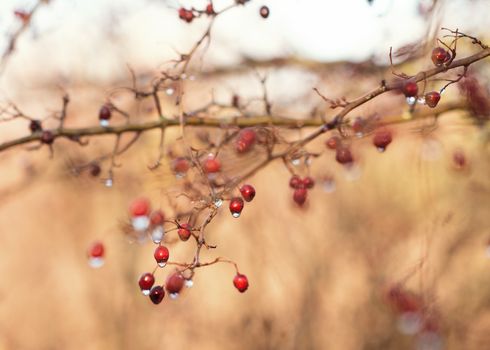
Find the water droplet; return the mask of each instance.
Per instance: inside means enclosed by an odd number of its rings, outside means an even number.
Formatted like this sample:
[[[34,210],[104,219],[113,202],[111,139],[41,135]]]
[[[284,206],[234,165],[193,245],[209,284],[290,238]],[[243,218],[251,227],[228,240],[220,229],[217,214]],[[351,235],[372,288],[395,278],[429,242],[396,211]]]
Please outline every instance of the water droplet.
[[[169,295],[171,299],[175,300],[176,299],[179,297],[179,293],[170,293],[170,295]]]
[[[385,151],[385,147],[377,147],[378,152],[383,153]]]
[[[328,178],[330,179],[325,179],[323,183],[323,190],[328,193],[333,193],[335,190],[336,186],[335,181],[333,178]]]
[[[103,119],[99,120],[99,122],[100,126],[104,127],[108,127],[109,125],[109,120]]]
[[[358,138],[362,138],[364,136],[363,132],[359,131],[355,133],[355,136]]]
[[[156,227],[152,230],[151,235],[152,240],[155,244],[159,244],[163,239],[165,232],[163,226],[160,226]]]
[[[181,179],[185,177],[186,175],[186,173],[177,172],[176,174],[175,172],[175,175],[177,179]]]
[[[141,291],[143,295],[148,296],[150,293],[150,289],[142,289]]]
[[[240,213],[234,212],[236,213],[232,213],[232,215],[235,219],[236,218],[240,217]]]
[[[134,230],[137,231],[144,231],[148,228],[150,224],[150,220],[148,216],[139,216],[132,218],[132,225]]]
[[[165,91],[168,96],[170,96],[174,94],[175,90],[172,88],[167,88],[166,91]]]
[[[400,332],[407,335],[413,335],[419,332],[421,328],[422,324],[422,320],[421,315],[417,312],[403,312],[398,318],[397,322],[397,326]]]
[[[425,97],[423,96],[422,96],[417,99],[417,103],[420,104],[425,105],[426,103]]]
[[[214,204],[216,208],[218,208],[222,206],[223,202],[224,201],[220,198],[219,198],[215,200]]]
[[[300,159],[298,158],[294,158],[296,159],[292,159],[291,162],[294,166],[296,166],[300,165]]]
[[[158,264],[157,265],[162,268],[166,266],[168,264],[165,262],[158,262]]]
[[[111,188],[113,185],[113,179],[111,178],[107,178],[104,183],[104,184],[107,188]]]
[[[417,100],[416,97],[408,97],[407,96],[406,101],[408,105],[413,105],[415,104]]]
[[[186,280],[185,281],[185,285],[188,289],[189,288],[193,287],[194,283],[193,280],[189,279],[188,279]]]
[[[90,257],[88,260],[89,266],[93,268],[99,268],[103,266],[105,261],[104,258],[98,257]]]

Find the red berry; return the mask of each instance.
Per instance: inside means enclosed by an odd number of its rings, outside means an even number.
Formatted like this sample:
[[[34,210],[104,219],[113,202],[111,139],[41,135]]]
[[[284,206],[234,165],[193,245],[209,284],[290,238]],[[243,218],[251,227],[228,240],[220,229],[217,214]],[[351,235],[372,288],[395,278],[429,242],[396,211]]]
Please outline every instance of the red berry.
[[[42,132],[41,137],[41,142],[45,144],[51,145],[54,141],[55,138],[53,133],[51,131],[47,130],[46,130]]]
[[[43,130],[42,129],[42,125],[40,120],[31,120],[30,125],[29,123],[29,128],[32,133]]]
[[[349,164],[353,162],[353,159],[352,154],[349,148],[347,147],[338,147],[336,151],[336,161],[340,163],[341,164]]]
[[[293,196],[293,200],[300,206],[302,206],[305,202],[307,198],[307,189],[303,188],[298,188],[294,190]]]
[[[433,49],[431,56],[432,62],[433,60],[434,65],[439,66],[440,66],[446,62],[451,58],[451,54],[443,48],[441,47],[437,47]]]
[[[157,305],[158,304],[160,304],[163,299],[165,295],[165,292],[163,287],[161,286],[156,286],[151,289],[149,296],[152,302]]]
[[[387,148],[387,147],[392,141],[392,135],[390,131],[386,130],[380,130],[375,133],[375,134],[373,138],[373,143],[377,148],[378,150],[383,151]]]
[[[260,13],[261,17],[265,19],[266,18],[268,18],[270,12],[268,7],[266,6],[262,6],[260,9]]]
[[[299,176],[295,175],[293,175],[290,180],[289,182],[289,186],[294,189],[300,188],[303,187],[303,183]]]
[[[155,249],[154,253],[154,257],[158,265],[161,267],[165,266],[165,265],[169,258],[169,250],[164,246],[159,246]]]
[[[464,169],[466,167],[467,163],[466,157],[464,152],[461,150],[455,150],[453,154],[453,161],[454,167],[458,170]]]
[[[149,214],[150,210],[150,204],[149,199],[141,197],[143,198],[138,198],[134,200],[131,204],[129,208],[129,212],[132,217],[142,216],[146,216]]]
[[[212,3],[209,3],[206,8],[206,14],[211,16],[215,14],[214,8]]]
[[[149,295],[151,289],[155,281],[155,279],[152,273],[145,273],[140,277],[139,282],[139,286],[141,290],[144,295]]]
[[[101,107],[99,111],[99,120],[109,120],[111,117],[112,113],[109,105],[106,104]]]
[[[245,275],[238,273],[237,274],[233,279],[233,283],[236,289],[238,289],[238,291],[242,293],[246,291],[248,289],[249,285],[249,283],[247,278]]]
[[[188,10],[184,8],[180,8],[179,11],[179,16],[180,18],[188,23],[192,22],[192,21],[194,18],[194,14],[192,10]]]
[[[97,163],[92,163],[91,165],[90,163],[89,171],[91,176],[95,177],[99,176],[101,172],[101,168],[99,164]]]
[[[183,241],[187,241],[190,238],[191,234],[191,228],[189,224],[185,223],[181,224],[180,225],[178,231],[179,238]]]
[[[174,159],[172,164],[172,168],[174,172],[175,173],[182,176],[186,174],[190,167],[190,164],[188,160],[187,159],[182,157],[177,157],[179,158]]]
[[[235,197],[231,199],[229,207],[231,213],[233,217],[238,218],[240,215],[242,211],[244,206],[244,202],[242,198],[236,197]]]
[[[406,81],[402,89],[404,94],[406,97],[416,97],[418,93],[418,87],[416,82],[412,81]]]
[[[340,138],[337,136],[332,136],[326,141],[326,145],[329,149],[334,150],[340,145]]]
[[[104,255],[105,249],[103,243],[99,241],[94,241],[96,242],[93,242],[88,251],[88,256],[91,258],[102,258]]]
[[[168,276],[165,286],[165,287],[168,293],[173,294],[177,294],[181,291],[184,286],[185,282],[184,278],[181,273],[177,272],[176,272]]]
[[[256,133],[253,129],[249,128],[248,128],[241,130],[237,137],[236,148],[237,152],[242,153],[246,152],[250,150],[254,144],[256,140]]]
[[[435,91],[431,91],[431,92],[426,93],[425,97],[425,101],[427,105],[431,108],[432,108],[436,107],[441,97],[439,92]]]
[[[308,189],[314,188],[315,182],[311,177],[307,176],[308,177],[303,178],[302,182],[304,187]]]
[[[242,196],[245,201],[250,202],[254,199],[256,192],[253,186],[246,184],[247,185],[243,185],[240,189],[240,192]]]
[[[162,225],[165,219],[165,218],[164,214],[162,210],[155,210],[157,211],[153,211],[150,215],[150,223],[155,226],[158,225]]]
[[[209,174],[215,173],[219,172],[221,168],[221,164],[219,160],[214,157],[215,156],[210,155],[204,162],[203,167],[205,172]]]

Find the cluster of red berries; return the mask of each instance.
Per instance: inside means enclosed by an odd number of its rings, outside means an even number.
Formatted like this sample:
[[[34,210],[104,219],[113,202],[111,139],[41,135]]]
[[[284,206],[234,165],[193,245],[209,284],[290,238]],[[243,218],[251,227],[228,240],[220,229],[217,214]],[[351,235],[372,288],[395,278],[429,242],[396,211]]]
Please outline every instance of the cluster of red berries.
[[[178,12],[179,16],[180,19],[188,23],[190,23],[198,16],[203,13],[209,16],[213,16],[216,15],[214,8],[212,3],[208,3],[204,11],[197,10],[193,8],[189,10],[190,9],[186,9],[183,7],[179,8]]]
[[[437,47],[432,50],[431,59],[435,66],[439,67],[452,61],[452,54],[448,51],[441,47]],[[404,83],[402,87],[402,91],[407,98],[410,99],[411,104],[415,103],[416,99],[418,96],[418,86],[416,81],[409,80]],[[424,95],[425,104],[431,108],[435,108],[440,100],[441,97],[440,92],[434,91],[430,91]]]
[[[52,131],[48,130],[43,130],[42,124],[40,120],[34,119],[32,119],[29,124],[29,130],[33,133],[41,132],[41,134],[40,141],[44,144],[50,145],[54,142],[55,136]]]
[[[294,190],[293,194],[293,198],[294,202],[300,206],[303,206],[307,199],[308,189],[312,189],[315,185],[315,181],[311,177],[307,176],[302,179],[296,175],[294,175],[290,178],[289,185]]]
[[[157,246],[153,254],[157,266],[162,268],[166,266],[170,256],[170,252],[168,248],[161,243],[164,240],[165,230],[163,226],[165,222],[165,214],[160,210],[151,210],[151,205],[149,199],[141,197],[134,200],[129,207],[129,213],[133,230],[138,233],[149,234],[152,240]],[[150,300],[155,304],[159,304],[163,300],[166,291],[173,299],[178,297],[184,286],[191,287],[193,283],[192,279],[185,277],[181,271],[175,271],[168,276],[164,285],[155,285],[155,279],[154,273],[146,272],[141,275],[138,282],[140,289],[145,296],[149,296]],[[239,189],[243,199],[238,197],[234,198],[230,201],[230,210],[235,217],[239,216],[243,208],[243,200],[248,202],[252,201],[255,196],[255,189],[250,185],[244,185]],[[176,222],[177,233],[181,241],[187,241],[193,234],[193,229],[189,223],[180,223]],[[237,272],[237,275],[234,277],[233,284],[241,293],[248,289],[248,280],[246,276]],[[100,259],[103,255],[103,245],[102,250],[98,244],[90,248],[89,255],[90,259]]]
[[[238,197],[234,197],[230,200],[229,209],[233,217],[238,218],[241,214],[242,211],[244,207],[244,200],[247,202],[251,202],[254,198],[256,194],[255,188],[252,185],[246,184],[240,188],[240,191],[242,198]]]

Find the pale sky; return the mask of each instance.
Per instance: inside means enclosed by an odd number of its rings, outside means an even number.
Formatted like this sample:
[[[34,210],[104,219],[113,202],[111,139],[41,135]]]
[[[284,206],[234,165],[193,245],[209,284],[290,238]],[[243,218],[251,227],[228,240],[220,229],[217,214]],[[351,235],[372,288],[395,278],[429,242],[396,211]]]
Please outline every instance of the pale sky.
[[[32,29],[24,35],[8,68],[11,74],[71,75],[76,72],[87,77],[108,78],[114,74],[126,69],[126,64],[143,69],[155,68],[174,54],[174,50],[185,51],[201,33],[207,21],[203,19],[189,25],[179,20],[174,8],[182,4],[203,8],[208,1],[118,0],[52,0],[51,4],[43,8],[35,17]],[[254,0],[245,7],[233,10],[218,19],[213,34],[213,44],[206,57],[216,63],[234,63],[241,53],[256,58],[272,57],[287,53],[319,60],[363,60],[371,56],[386,57],[390,46],[395,48],[423,38],[426,26],[417,11],[419,0],[375,0],[371,7],[366,0]],[[446,0],[440,14],[442,25],[477,34],[476,30],[485,28],[490,11],[489,0]],[[31,7],[35,0],[0,0],[0,46],[0,53],[6,44],[6,35],[16,27],[13,9]],[[260,5],[269,5],[271,15],[266,21],[257,14]],[[214,0],[216,9],[228,4],[233,0]]]

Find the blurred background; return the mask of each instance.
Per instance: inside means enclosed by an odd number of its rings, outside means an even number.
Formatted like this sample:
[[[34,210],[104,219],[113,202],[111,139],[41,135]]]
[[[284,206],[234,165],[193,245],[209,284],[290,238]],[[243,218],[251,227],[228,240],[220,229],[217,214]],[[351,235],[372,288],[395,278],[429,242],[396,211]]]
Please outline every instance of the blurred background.
[[[153,243],[130,243],[122,229],[131,199],[144,194],[172,215],[167,199],[179,191],[182,182],[171,175],[167,162],[158,173],[147,171],[158,154],[159,131],[146,132],[136,145],[119,157],[112,189],[103,186],[108,168],[104,167],[100,178],[73,173],[73,167],[111,151],[113,136],[94,137],[86,148],[62,139],[56,142],[52,159],[46,147],[30,152],[23,146],[0,153],[0,330],[0,349],[347,349],[490,349],[490,268],[489,249],[490,200],[488,127],[475,126],[465,111],[453,111],[440,118],[434,130],[430,120],[393,127],[394,140],[385,153],[379,153],[366,136],[352,143],[357,165],[349,170],[338,164],[320,137],[307,148],[318,155],[309,167],[298,165],[298,173],[316,178],[305,208],[295,206],[288,183],[290,175],[282,163],[273,163],[250,179],[258,194],[237,220],[224,209],[208,227],[208,240],[219,247],[203,254],[206,261],[222,255],[236,261],[251,283],[248,291],[240,295],[233,286],[234,268],[220,264],[197,270],[193,285],[176,300],[165,299],[158,307],[142,296],[136,283],[141,273],[153,269]],[[235,8],[217,19],[208,51],[192,65],[193,78],[186,82],[186,107],[192,111],[212,96],[226,102],[235,94],[250,102],[263,94],[255,69],[268,77],[266,86],[275,114],[304,119],[316,105],[329,116],[334,114],[311,90],[316,86],[328,97],[355,98],[375,87],[382,78],[390,78],[388,48],[416,47],[421,56],[400,66],[408,74],[432,67],[427,50],[434,46],[439,27],[457,28],[486,41],[489,9],[487,0],[422,1],[382,0],[367,1],[289,0],[253,1],[242,8]],[[99,107],[110,97],[142,122],[156,117],[151,104],[132,99],[115,88],[131,85],[130,66],[144,87],[167,62],[190,49],[206,28],[206,18],[188,24],[178,19],[177,10],[181,5],[204,8],[207,1],[97,1],[53,0],[39,9],[0,75],[0,96],[3,103],[13,102],[28,115],[43,118],[60,109],[62,92],[70,93],[67,127],[96,126]],[[0,54],[19,25],[13,11],[32,8],[36,1],[1,0],[0,9]],[[406,112],[406,103],[399,95],[385,95],[355,111],[354,115],[398,116]],[[105,242],[106,262],[100,269],[92,269],[87,262],[86,250],[95,239]],[[0,142],[28,134],[25,119],[0,124]],[[190,261],[194,251],[193,242],[169,244],[173,260]],[[471,67],[488,93],[488,60]],[[169,149],[179,142],[180,130],[172,130],[164,140]],[[173,96],[163,96],[165,113],[174,114]],[[277,131],[285,138],[296,139],[309,131]],[[457,86],[453,86],[443,98],[461,100]],[[266,21],[257,14],[262,4],[270,7],[270,16]],[[461,58],[477,48],[461,45]],[[230,164],[227,170],[232,176],[242,166]],[[455,163],[455,154],[464,154],[465,164]],[[158,271],[156,281],[164,281],[167,271]],[[214,0],[217,10],[230,3]],[[57,121],[48,118],[45,125],[55,127]],[[210,138],[219,138],[219,133],[210,131]]]

